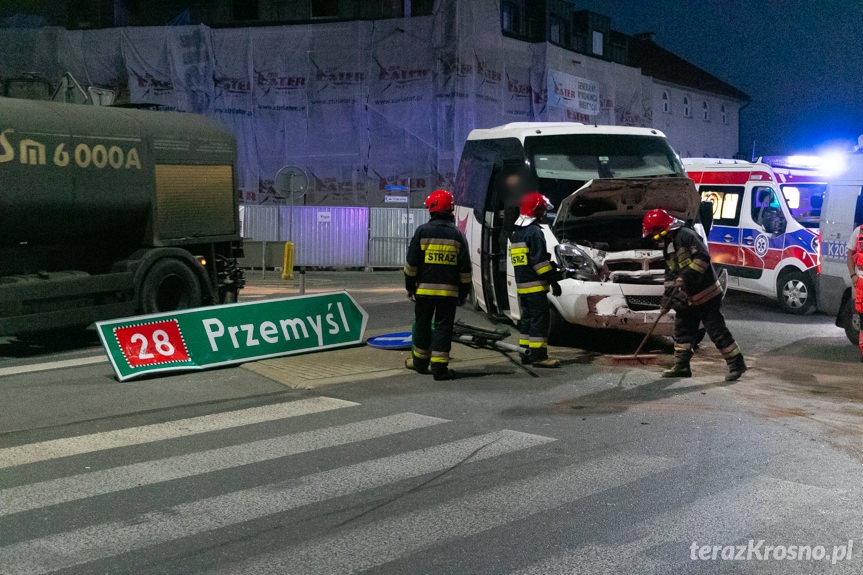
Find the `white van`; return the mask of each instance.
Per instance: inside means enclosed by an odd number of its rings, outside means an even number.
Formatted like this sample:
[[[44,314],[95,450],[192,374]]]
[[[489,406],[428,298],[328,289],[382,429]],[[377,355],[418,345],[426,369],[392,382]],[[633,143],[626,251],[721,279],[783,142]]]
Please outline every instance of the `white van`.
[[[786,165],[713,158],[691,158],[682,160],[688,175],[694,181],[702,200],[713,202],[713,225],[708,236],[708,244],[713,262],[718,267],[728,271],[728,288],[760,294],[776,299],[785,312],[800,314],[809,312],[816,304],[815,290],[819,253],[819,226],[822,200],[827,186],[824,174],[814,169]]]
[[[836,325],[845,329],[848,338],[854,345],[858,345],[858,335],[860,327],[858,314],[854,313],[854,295],[847,267],[847,244],[854,229],[863,223],[863,163],[863,153],[857,153],[846,156],[846,166],[842,173],[830,179],[823,205],[821,225],[821,267],[817,282],[818,309],[836,318]]]
[[[662,133],[648,128],[584,125],[573,123],[516,123],[471,132],[465,145],[454,187],[457,224],[467,238],[472,256],[474,297],[478,307],[490,314],[519,320],[520,313],[512,266],[508,253],[508,239],[517,216],[520,197],[525,191],[536,190],[549,197],[557,209],[553,225],[542,225],[548,247],[566,276],[561,282],[562,296],[548,296],[552,304],[553,327],[571,324],[645,332],[657,315],[663,294],[664,263],[661,251],[641,238],[642,218],[647,211],[661,206],[684,220],[694,220],[700,203],[693,184],[684,174],[680,161]],[[657,333],[668,334],[672,332],[673,313],[661,321]]]

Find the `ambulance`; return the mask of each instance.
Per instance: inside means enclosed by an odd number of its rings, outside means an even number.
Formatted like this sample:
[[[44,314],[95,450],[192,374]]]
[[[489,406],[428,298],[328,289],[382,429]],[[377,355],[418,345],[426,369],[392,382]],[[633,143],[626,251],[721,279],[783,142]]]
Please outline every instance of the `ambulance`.
[[[712,260],[717,267],[728,272],[728,288],[764,295],[777,300],[784,311],[794,314],[804,314],[813,309],[816,303],[815,289],[820,253],[820,215],[827,185],[825,173],[811,163],[795,162],[793,157],[783,158],[778,157],[754,162],[730,159],[704,158],[688,158],[682,160],[688,176],[694,181],[702,200],[713,203],[713,222],[707,239]]]

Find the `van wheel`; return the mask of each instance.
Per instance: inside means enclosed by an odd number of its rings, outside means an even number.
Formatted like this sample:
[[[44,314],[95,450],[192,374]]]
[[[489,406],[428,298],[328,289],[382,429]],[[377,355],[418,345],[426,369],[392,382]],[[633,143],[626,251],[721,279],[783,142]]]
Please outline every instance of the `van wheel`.
[[[173,258],[164,258],[157,261],[148,271],[141,284],[141,312],[146,313],[153,313],[197,307],[201,305],[201,285],[194,271],[180,260]]]
[[[799,314],[804,314],[809,312],[812,308],[815,302],[814,286],[809,275],[797,270],[790,270],[781,274],[777,283],[777,297],[781,307],[786,313]]]
[[[855,346],[859,345],[860,319],[860,314],[856,312],[855,307],[853,302],[847,301],[843,307],[841,324],[850,343]]]

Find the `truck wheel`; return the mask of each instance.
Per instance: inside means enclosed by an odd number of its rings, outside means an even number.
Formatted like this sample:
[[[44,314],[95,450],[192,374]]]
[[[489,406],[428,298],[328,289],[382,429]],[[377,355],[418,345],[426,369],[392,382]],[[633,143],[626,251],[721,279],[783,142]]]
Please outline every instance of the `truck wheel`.
[[[860,319],[860,315],[856,312],[855,307],[853,302],[847,301],[842,310],[842,323],[846,336],[850,342],[855,346],[859,345]]]
[[[781,274],[777,283],[777,296],[781,307],[786,313],[799,314],[804,314],[810,311],[815,303],[814,285],[809,275],[794,269]]]
[[[148,271],[141,284],[141,312],[146,313],[152,313],[197,307],[201,305],[201,285],[194,271],[180,260],[173,258],[164,258],[157,261]]]

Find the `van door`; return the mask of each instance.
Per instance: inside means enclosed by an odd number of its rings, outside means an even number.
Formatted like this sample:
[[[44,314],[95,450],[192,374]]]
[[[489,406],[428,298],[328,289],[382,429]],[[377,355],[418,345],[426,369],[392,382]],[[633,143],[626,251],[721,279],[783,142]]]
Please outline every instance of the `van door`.
[[[745,186],[701,184],[699,188],[702,200],[713,204],[713,223],[708,236],[708,245],[712,261],[718,272],[723,268],[728,271],[728,287],[739,287],[739,271],[741,267],[740,246],[741,237],[740,220],[745,190]]]
[[[740,288],[774,297],[777,267],[782,258],[788,219],[779,195],[773,187],[761,185],[751,185],[741,220],[742,237],[741,242],[742,268],[739,273]]]

